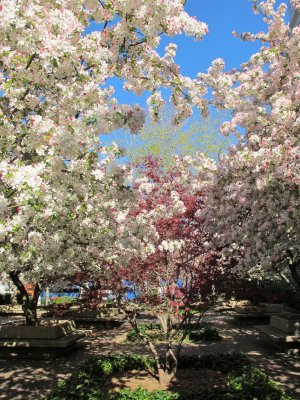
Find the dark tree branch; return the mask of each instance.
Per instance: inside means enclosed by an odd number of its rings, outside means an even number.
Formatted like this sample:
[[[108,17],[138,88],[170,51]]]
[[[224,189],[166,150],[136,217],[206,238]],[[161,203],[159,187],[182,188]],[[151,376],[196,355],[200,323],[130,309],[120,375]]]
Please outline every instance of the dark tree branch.
[[[23,297],[25,297],[28,301],[29,299],[29,297],[27,292],[23,283],[20,279],[19,276],[20,272],[18,271],[13,271],[9,273],[9,275],[12,281],[17,288],[20,292],[22,296]]]
[[[29,69],[30,66],[34,60],[34,59],[38,57],[37,53],[34,53],[29,59],[25,67],[26,70]]]
[[[19,274],[20,276],[20,271],[15,270],[9,273],[10,278],[20,292],[22,297],[22,307],[26,321],[26,325],[34,326],[38,324],[37,311],[37,305],[39,296],[41,292],[40,284],[36,283],[32,299],[30,297],[23,283],[20,279]]]
[[[299,290],[300,288],[300,276],[299,272],[300,268],[300,261],[289,264],[289,266],[292,277],[296,283],[298,287]]]
[[[102,32],[105,30],[108,24],[108,20],[106,20],[103,27]]]

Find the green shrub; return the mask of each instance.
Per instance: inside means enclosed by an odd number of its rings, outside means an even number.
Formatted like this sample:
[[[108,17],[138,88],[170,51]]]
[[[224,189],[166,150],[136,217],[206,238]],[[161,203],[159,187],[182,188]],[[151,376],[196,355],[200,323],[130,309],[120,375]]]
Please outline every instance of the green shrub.
[[[115,397],[111,397],[111,400],[175,400],[179,399],[179,394],[175,393],[171,393],[166,391],[161,390],[161,391],[150,391],[140,388],[135,390],[124,389],[115,394]]]
[[[149,324],[138,324],[138,328],[141,333],[147,337],[148,337],[155,341],[164,339],[165,335],[161,328],[162,327],[158,324],[151,323]],[[126,342],[131,343],[143,342],[141,338],[138,334],[135,329],[131,329],[128,333],[126,338]]]
[[[221,337],[217,328],[211,325],[205,325],[202,327],[200,326],[199,328],[191,330],[188,336],[188,339],[193,342],[206,341],[214,341],[221,340]]]
[[[250,400],[254,399],[261,400],[286,400],[291,399],[287,396],[286,396],[276,383],[271,380],[264,372],[259,369],[255,368],[251,368],[249,371],[245,371],[241,376],[234,376],[230,378],[228,384],[229,388],[228,392],[229,396],[228,399],[241,400]]]
[[[211,325],[207,324],[201,325],[193,328],[186,337],[185,341],[197,342],[202,341],[212,341],[221,340],[221,337],[219,333],[217,328]],[[163,341],[166,335],[159,324],[139,324],[138,327],[141,333],[147,337],[154,341]],[[126,343],[133,343],[142,342],[141,338],[138,334],[135,329],[131,329],[128,333],[126,339]],[[182,337],[183,331],[179,331],[177,336],[178,340]]]
[[[250,367],[250,362],[246,355],[242,353],[238,352],[232,352],[230,353],[226,353],[212,354],[200,356],[189,356],[180,358],[179,363],[179,368],[189,368],[198,369],[205,368],[221,372],[225,374],[231,373],[232,374],[239,374],[243,372],[245,368]]]
[[[91,359],[84,363],[77,373],[73,374],[68,380],[60,380],[56,387],[46,399],[51,400],[113,400],[117,399],[114,393],[113,397],[103,392],[101,388],[105,379],[105,377],[113,372],[133,370],[145,370],[149,369],[154,371],[155,363],[154,359],[137,355],[130,356],[124,355],[115,355],[113,356],[103,356]]]
[[[256,368],[249,367],[240,376],[231,375],[225,387],[205,390],[197,395],[185,396],[184,400],[293,400],[283,392],[276,383],[271,380],[264,372]]]

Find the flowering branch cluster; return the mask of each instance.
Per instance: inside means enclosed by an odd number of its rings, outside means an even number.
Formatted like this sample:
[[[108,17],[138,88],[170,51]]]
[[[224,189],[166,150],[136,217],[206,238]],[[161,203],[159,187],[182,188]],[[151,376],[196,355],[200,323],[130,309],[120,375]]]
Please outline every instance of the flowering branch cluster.
[[[161,34],[173,35],[183,32],[200,40],[207,31],[207,25],[188,16],[181,0],[164,1],[78,0],[2,0],[0,7],[0,148],[0,237],[1,273],[27,273],[27,279],[43,280],[48,276],[59,278],[76,271],[77,266],[93,266],[98,271],[103,260],[113,262],[120,253],[124,260],[133,245],[127,234],[117,227],[133,196],[128,187],[127,178],[130,173],[127,167],[117,167],[113,161],[118,154],[117,146],[105,150],[99,143],[98,133],[107,133],[119,128],[128,128],[133,133],[137,133],[144,123],[146,113],[138,106],[120,105],[114,95],[114,88],[107,85],[107,79],[117,76],[125,82],[124,87],[139,94],[145,90],[153,92],[150,103],[155,110],[160,102],[159,86],[172,88],[172,100],[179,117],[190,116],[192,104],[202,105],[202,92],[194,95],[191,81],[181,75],[174,61],[175,47],[170,45],[162,58],[156,51]],[[137,236],[135,245],[142,253],[143,249]],[[91,31],[93,24],[97,24],[95,30]]]
[[[206,213],[216,245],[225,249],[226,256],[236,258],[239,272],[261,277],[285,274],[287,267],[300,287],[300,232],[299,227],[300,205],[300,145],[299,141],[300,123],[300,62],[300,27],[295,27],[291,32],[284,19],[286,7],[283,3],[275,10],[275,0],[269,0],[256,4],[257,11],[261,12],[268,27],[268,31],[255,34],[246,33],[241,35],[242,40],[259,40],[263,42],[262,48],[237,70],[229,72],[224,72],[224,61],[220,59],[215,60],[207,74],[199,74],[199,80],[213,89],[213,103],[217,107],[232,110],[233,116],[231,120],[224,123],[222,129],[224,134],[235,133],[239,141],[238,145],[230,150],[229,154],[222,156],[220,163],[208,168],[203,175],[208,184],[208,208]],[[299,8],[299,1],[294,0],[294,5]]]

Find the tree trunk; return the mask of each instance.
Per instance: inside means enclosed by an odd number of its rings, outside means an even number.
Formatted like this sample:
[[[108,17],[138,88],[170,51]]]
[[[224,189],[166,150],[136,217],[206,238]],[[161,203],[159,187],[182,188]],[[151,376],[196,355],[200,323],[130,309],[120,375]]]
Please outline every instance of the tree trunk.
[[[167,346],[165,361],[165,365],[163,369],[159,367],[158,373],[159,371],[159,379],[160,385],[164,386],[168,386],[177,373],[177,369],[178,363],[177,359],[171,347],[171,343],[168,343]]]
[[[136,321],[136,312],[133,312],[128,315],[129,319],[129,321],[132,327],[138,335],[143,341],[149,347],[151,352],[154,357],[156,363],[156,367],[159,374],[159,382],[160,380],[160,371],[163,371],[162,366],[160,362],[159,355],[154,345],[150,339],[148,338],[139,330],[138,325]]]
[[[298,290],[300,290],[300,261],[297,261],[289,265],[290,271],[293,279],[297,285],[298,286]]]
[[[164,387],[167,387],[175,376],[177,372],[177,368],[178,364],[177,358],[173,350],[170,342],[167,343],[165,362],[161,362],[159,355],[152,341],[141,332],[136,321],[136,313],[134,312],[129,315],[129,321],[131,325],[136,332],[139,336],[149,348],[154,357],[156,363],[156,367],[158,372],[158,377],[160,385]],[[159,318],[164,324],[164,329],[168,330],[169,324],[166,323],[166,319]]]
[[[123,311],[122,310],[122,295],[118,295],[114,296],[116,304],[117,307],[119,312]]]
[[[162,369],[160,368],[158,371],[159,377],[159,381],[160,385],[164,388],[167,388],[170,384],[173,378],[175,377],[176,373],[176,372],[171,371],[170,373],[168,370]]]
[[[39,324],[37,313],[37,309],[38,299],[41,292],[40,284],[39,286],[38,282],[35,286],[33,297],[31,298],[28,294],[22,281],[20,280],[18,271],[14,271],[10,273],[10,277],[12,281],[21,293],[22,303],[22,308],[26,321],[26,325],[31,326],[35,326]]]
[[[37,326],[39,323],[37,315],[37,311],[38,299],[41,292],[41,290],[39,284],[37,284],[36,283],[33,297],[30,300],[30,296],[27,296],[24,303],[22,307],[25,315],[26,321],[26,325]]]

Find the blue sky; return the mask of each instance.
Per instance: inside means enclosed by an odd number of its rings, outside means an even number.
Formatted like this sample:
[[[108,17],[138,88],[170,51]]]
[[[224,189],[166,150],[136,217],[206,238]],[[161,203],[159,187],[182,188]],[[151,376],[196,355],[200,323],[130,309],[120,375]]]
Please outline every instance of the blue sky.
[[[213,60],[220,57],[225,60],[225,66],[226,70],[239,67],[241,63],[247,61],[251,55],[259,50],[261,44],[258,42],[244,42],[237,38],[233,37],[232,31],[236,31],[240,33],[247,31],[252,33],[256,33],[260,31],[266,31],[266,26],[261,15],[254,14],[251,0],[188,0],[185,9],[192,16],[208,24],[209,32],[201,41],[194,41],[193,38],[180,35],[173,37],[163,37],[158,51],[162,54],[166,45],[171,42],[176,43],[178,47],[177,54],[175,61],[181,66],[181,74],[195,78],[198,72],[206,72],[208,68]],[[146,108],[146,100],[149,94],[148,92],[139,97],[129,92],[124,92],[122,88],[123,83],[115,77],[107,82],[115,87],[115,95],[120,103],[134,104],[139,103],[142,107]],[[113,140],[118,142],[118,138],[122,137],[122,132],[118,131],[109,135],[108,137],[101,136],[101,140],[107,144]],[[169,92],[163,91],[166,101],[169,96]],[[277,5],[283,2],[287,4],[288,0],[277,1]]]
[[[259,49],[259,43],[253,43],[243,42],[239,39],[233,37],[232,32],[234,30],[240,33],[247,31],[255,33],[266,29],[266,25],[262,20],[262,16],[254,14],[252,7],[252,2],[248,0],[188,0],[185,9],[191,15],[207,23],[209,28],[209,32],[201,42],[195,42],[189,38],[182,36],[175,39],[178,46],[178,55],[176,59],[181,68],[183,74],[195,77],[198,71],[206,71],[214,59],[220,57],[224,59],[226,64],[227,69],[237,67]]]
[[[261,15],[254,14],[251,0],[188,0],[185,8],[188,13],[198,19],[207,23],[209,28],[209,33],[204,37],[202,41],[195,41],[190,37],[180,35],[173,37],[163,37],[159,48],[159,52],[163,53],[164,48],[168,43],[172,42],[178,45],[177,55],[175,59],[176,63],[181,66],[181,74],[195,78],[198,72],[205,72],[213,60],[219,57],[224,59],[227,70],[239,67],[241,63],[247,61],[252,54],[258,51],[260,46],[259,42],[249,43],[233,37],[232,32],[234,30],[240,33],[248,31],[253,33],[266,30],[266,25],[263,21]],[[146,104],[146,95],[138,97],[131,93],[122,91],[122,83],[117,79],[113,79],[108,82],[114,85],[116,91],[116,95],[120,103],[139,103],[144,107]],[[287,3],[288,0],[283,1],[278,1],[278,4],[282,2]]]

